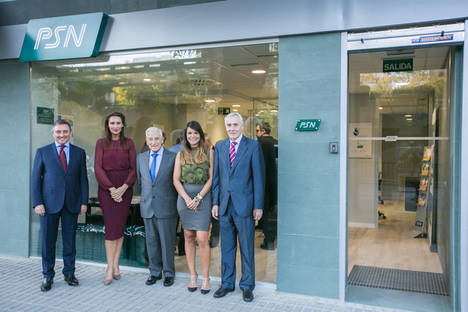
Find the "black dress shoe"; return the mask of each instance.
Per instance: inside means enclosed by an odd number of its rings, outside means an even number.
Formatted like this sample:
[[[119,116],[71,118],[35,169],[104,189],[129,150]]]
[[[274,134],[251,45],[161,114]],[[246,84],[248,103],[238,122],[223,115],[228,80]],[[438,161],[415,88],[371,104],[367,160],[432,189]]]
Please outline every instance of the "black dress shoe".
[[[64,275],[64,279],[66,283],[70,286],[77,286],[79,285],[79,281],[76,278],[74,274],[70,275]]]
[[[260,246],[261,249],[268,250],[274,250],[274,242],[263,242]]]
[[[52,286],[53,282],[53,278],[43,278],[42,282],[41,287],[40,286],[41,291],[45,292],[50,290]]]
[[[233,290],[235,289],[226,288],[223,286],[222,286],[214,293],[213,297],[215,298],[219,298],[224,297],[227,293],[235,291]]]
[[[152,275],[150,275],[146,281],[145,284],[148,285],[152,285],[156,283],[156,281],[161,279],[161,275],[157,277]]]
[[[249,302],[253,301],[254,297],[253,292],[250,290],[243,290],[243,299],[245,302]]]
[[[174,277],[165,277],[163,284],[166,287],[172,286],[174,283]]]

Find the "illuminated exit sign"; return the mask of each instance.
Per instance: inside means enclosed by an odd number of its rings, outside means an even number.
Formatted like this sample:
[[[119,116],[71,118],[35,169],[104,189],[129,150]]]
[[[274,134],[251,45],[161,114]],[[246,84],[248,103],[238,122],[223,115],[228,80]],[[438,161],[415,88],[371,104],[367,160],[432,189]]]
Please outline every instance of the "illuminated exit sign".
[[[391,59],[383,60],[383,72],[396,72],[409,71],[413,71],[413,59],[411,58],[406,58],[404,59]]]

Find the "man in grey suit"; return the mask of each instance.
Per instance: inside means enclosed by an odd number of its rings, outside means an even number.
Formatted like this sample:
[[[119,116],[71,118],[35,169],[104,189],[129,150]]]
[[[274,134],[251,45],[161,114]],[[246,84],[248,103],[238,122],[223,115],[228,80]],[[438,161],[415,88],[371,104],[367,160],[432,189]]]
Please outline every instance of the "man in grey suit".
[[[141,188],[141,198],[140,205],[141,215],[144,221],[146,236],[146,243],[148,254],[150,275],[146,281],[146,285],[153,285],[158,280],[162,278],[162,273],[164,273],[164,286],[171,286],[174,282],[175,271],[174,262],[174,245],[176,233],[177,213],[176,203],[177,201],[177,193],[173,185],[173,173],[175,158],[177,154],[164,149],[163,145],[164,141],[162,130],[155,127],[151,127],[146,130],[146,140],[149,150],[142,153],[137,156],[137,181]]]

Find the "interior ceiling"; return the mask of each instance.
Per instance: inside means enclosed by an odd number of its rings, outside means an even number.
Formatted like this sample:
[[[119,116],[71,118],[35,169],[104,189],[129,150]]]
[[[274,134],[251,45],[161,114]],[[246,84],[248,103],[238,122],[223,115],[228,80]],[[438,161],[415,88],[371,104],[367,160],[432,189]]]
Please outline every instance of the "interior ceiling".
[[[370,89],[368,86],[363,84],[361,80],[361,74],[380,75],[392,75],[392,73],[383,74],[383,60],[413,58],[413,72],[398,73],[403,76],[406,73],[412,74],[418,71],[427,70],[442,70],[447,69],[450,47],[431,47],[427,48],[406,49],[372,52],[354,53],[349,55],[349,81],[348,85],[350,94],[368,94]],[[389,95],[376,96],[375,103],[382,108],[379,113],[386,114],[423,114],[428,112],[428,102],[434,100],[434,88],[428,86],[424,86],[417,89],[400,90]]]
[[[104,87],[122,89],[132,89],[144,102],[152,101],[168,104],[200,104],[205,102],[214,103],[219,107],[228,107],[234,105],[242,105],[236,108],[243,114],[252,109],[254,101],[260,107],[265,105],[276,108],[278,101],[278,56],[276,43],[265,44],[163,52],[149,52],[134,54],[122,54],[106,56],[101,56],[92,60],[69,61],[57,63],[44,63],[41,72],[49,70],[54,72],[63,84],[71,86],[75,83],[84,81]],[[252,70],[265,69],[265,74],[253,74]]]

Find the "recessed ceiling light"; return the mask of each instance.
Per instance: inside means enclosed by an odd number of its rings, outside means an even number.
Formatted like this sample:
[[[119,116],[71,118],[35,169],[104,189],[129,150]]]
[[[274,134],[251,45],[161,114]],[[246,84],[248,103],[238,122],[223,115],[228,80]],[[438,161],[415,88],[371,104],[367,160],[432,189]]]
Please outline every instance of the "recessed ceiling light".
[[[95,70],[100,71],[106,71],[110,70],[110,67],[104,67],[102,68],[98,68]]]
[[[239,107],[242,105],[238,104],[233,104],[232,107]]]
[[[127,70],[131,68],[128,66],[118,66],[114,68],[117,70]]]
[[[147,78],[142,79],[146,82],[150,82],[153,80],[149,78]]]
[[[146,66],[142,65],[134,65],[136,66],[132,66],[136,69],[144,68]]]
[[[256,70],[252,70],[251,73],[254,74],[265,74],[266,72],[265,70],[261,69],[254,69]]]
[[[412,118],[406,118],[407,121],[412,121],[414,119]]]
[[[189,65],[196,64],[196,62],[194,61],[187,61],[183,63],[185,64],[183,65]]]
[[[378,107],[379,110],[383,110],[383,107],[381,106]]]
[[[158,63],[154,64],[150,64],[149,67],[158,67],[162,66]]]
[[[410,114],[405,114],[407,115],[403,115],[407,118],[409,118],[413,116]]]
[[[213,99],[205,99],[204,101],[207,103],[212,103],[217,102]]]
[[[238,109],[233,109],[234,112],[238,112]]]

